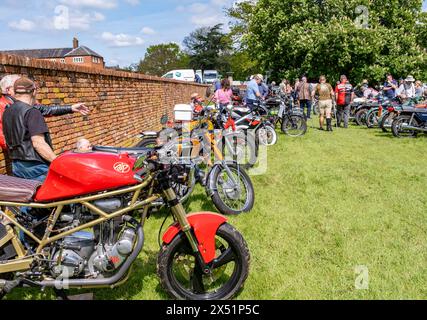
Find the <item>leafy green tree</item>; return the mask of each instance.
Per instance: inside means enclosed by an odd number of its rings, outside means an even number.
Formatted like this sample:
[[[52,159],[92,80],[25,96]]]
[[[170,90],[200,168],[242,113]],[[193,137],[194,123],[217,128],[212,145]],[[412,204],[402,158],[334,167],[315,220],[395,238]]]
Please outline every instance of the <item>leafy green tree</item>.
[[[419,78],[426,79],[427,61],[425,16],[422,12],[422,0],[390,0],[385,2],[369,0],[292,0],[288,1],[276,0],[245,1],[229,10],[229,15],[235,19],[232,28],[233,35],[242,41],[244,47],[259,61],[263,71],[272,70],[275,77],[294,77],[304,74],[315,79],[321,74],[328,76],[331,81],[338,79],[340,74],[347,74],[354,83],[358,82],[365,78],[375,81],[382,81],[385,73],[390,72],[397,76],[405,76],[410,73]]]
[[[136,69],[139,72],[151,75],[161,76],[171,70],[178,69],[184,69],[188,68],[189,64],[189,57],[183,52],[181,50],[178,44],[174,43],[169,43],[165,44],[162,44],[150,46],[147,51],[143,60],[141,60]]]
[[[206,70],[213,69],[219,70],[223,73],[229,71],[229,63],[227,58],[229,57],[232,47],[230,38],[222,30],[223,24],[218,24],[212,27],[206,27],[198,28],[185,38],[183,43],[189,56],[190,66],[194,69]]]

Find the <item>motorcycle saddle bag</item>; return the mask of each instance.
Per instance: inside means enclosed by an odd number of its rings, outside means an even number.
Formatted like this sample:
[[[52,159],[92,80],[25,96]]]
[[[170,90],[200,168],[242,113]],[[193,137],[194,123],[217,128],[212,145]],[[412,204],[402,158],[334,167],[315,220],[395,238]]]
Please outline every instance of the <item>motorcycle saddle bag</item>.
[[[22,203],[31,202],[39,186],[41,186],[41,182],[32,180],[28,180],[9,176],[4,175],[0,175],[0,201],[13,202],[20,202]]]

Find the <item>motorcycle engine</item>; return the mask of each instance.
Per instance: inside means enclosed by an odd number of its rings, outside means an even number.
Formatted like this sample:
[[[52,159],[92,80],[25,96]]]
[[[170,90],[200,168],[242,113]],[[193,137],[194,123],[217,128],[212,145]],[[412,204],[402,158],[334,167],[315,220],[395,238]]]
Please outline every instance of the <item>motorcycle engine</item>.
[[[118,218],[108,221],[94,227],[93,232],[80,231],[66,237],[61,241],[57,243],[52,252],[52,262],[50,266],[51,274],[55,277],[73,278],[85,276],[96,277],[107,272],[112,272],[121,266],[133,250],[136,237],[136,232],[132,227],[127,227],[123,221],[122,216]],[[75,227],[80,223],[93,220],[95,216],[81,208],[71,213],[64,213],[60,219],[62,223],[71,225]],[[114,212],[121,208],[123,204],[123,199],[108,199],[96,201],[93,204],[105,212],[110,213]]]
[[[112,245],[100,243],[91,257],[88,263],[89,272],[92,276],[96,276],[101,273],[110,272],[114,271],[121,266],[128,256],[132,253],[136,236],[136,231],[132,228],[127,228],[123,230],[123,231],[118,241]]]
[[[52,259],[54,262],[51,267],[51,272],[53,276],[58,277],[71,278],[79,276],[84,270],[88,260],[93,253],[95,244],[94,235],[89,232],[77,232],[70,236],[64,238],[60,245],[60,249],[56,249]]]

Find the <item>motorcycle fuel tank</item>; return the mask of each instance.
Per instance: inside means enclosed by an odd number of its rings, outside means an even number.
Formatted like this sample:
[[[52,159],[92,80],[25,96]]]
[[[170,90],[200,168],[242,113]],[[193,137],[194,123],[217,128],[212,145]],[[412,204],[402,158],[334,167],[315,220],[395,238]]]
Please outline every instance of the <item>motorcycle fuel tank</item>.
[[[99,152],[84,153],[66,152],[53,161],[50,167],[49,172],[45,181],[36,194],[35,198],[36,202],[50,202],[60,200],[70,199],[79,196],[91,194],[104,191],[117,189],[123,187],[134,185],[138,183],[134,178],[134,174],[133,169],[136,159],[132,158],[127,154],[118,154]]]

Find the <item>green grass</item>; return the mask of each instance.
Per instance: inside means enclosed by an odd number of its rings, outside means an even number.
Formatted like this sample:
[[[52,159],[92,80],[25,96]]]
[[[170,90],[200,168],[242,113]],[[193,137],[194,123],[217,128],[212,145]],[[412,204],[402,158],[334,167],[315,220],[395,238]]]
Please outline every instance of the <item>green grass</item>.
[[[237,299],[427,299],[427,158],[426,154],[427,136],[423,135],[416,139],[397,139],[376,129],[369,130],[363,127],[354,127],[329,133],[311,129],[305,137],[293,139],[280,134],[278,144],[269,149],[268,171],[266,175],[253,177],[256,194],[256,202],[253,212],[229,219],[243,233],[249,245],[252,256],[250,275],[244,289]],[[95,299],[168,299],[160,285],[154,269],[158,250],[157,235],[165,213],[159,213],[149,220],[146,229],[146,243],[128,282],[120,288],[95,290]],[[210,201],[205,196],[203,191],[199,186],[189,207],[189,211],[214,210]],[[355,290],[356,265],[365,265],[369,271],[369,290]],[[25,291],[19,288],[8,298],[15,299],[49,299],[53,297],[50,289],[41,295],[37,290]]]

